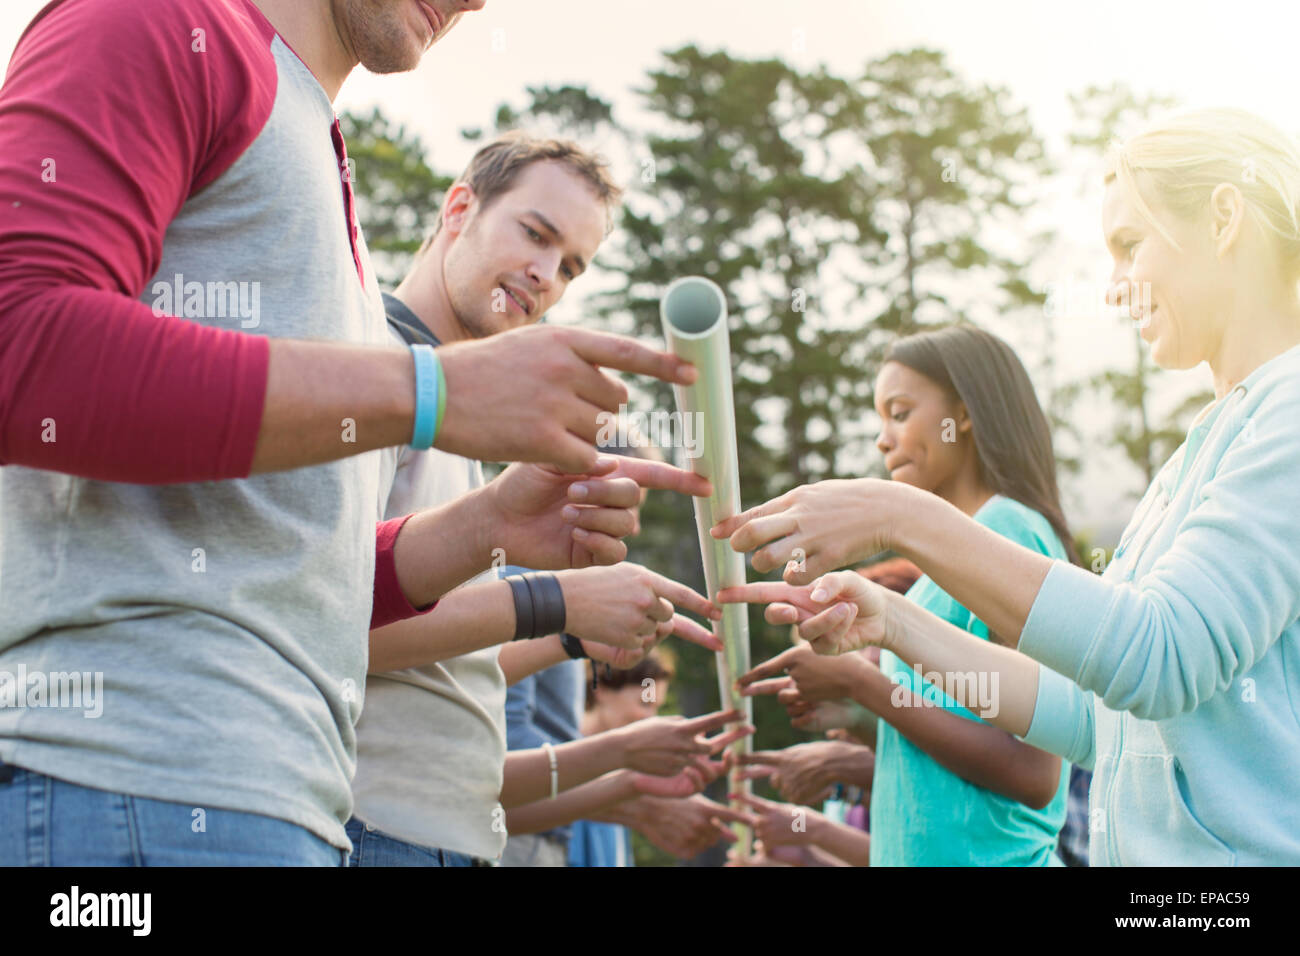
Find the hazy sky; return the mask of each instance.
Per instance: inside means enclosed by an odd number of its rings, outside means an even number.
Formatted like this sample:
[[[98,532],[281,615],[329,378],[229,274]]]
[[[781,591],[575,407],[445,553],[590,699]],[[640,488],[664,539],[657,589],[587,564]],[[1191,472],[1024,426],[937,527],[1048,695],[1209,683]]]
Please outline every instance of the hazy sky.
[[[620,113],[635,116],[637,87],[660,51],[690,42],[750,56],[779,56],[801,66],[822,63],[851,76],[870,59],[892,50],[925,44],[946,51],[953,66],[969,79],[1006,86],[1051,143],[1061,143],[1069,121],[1066,93],[1122,80],[1140,91],[1171,93],[1190,105],[1235,105],[1255,110],[1292,132],[1300,131],[1294,103],[1300,87],[1300,8],[1286,0],[1238,0],[1234,2],[1123,0],[1087,3],[1060,0],[725,0],[489,0],[484,11],[468,14],[411,75],[380,77],[356,71],[335,103],[338,110],[381,106],[420,135],[440,170],[460,168],[473,150],[458,136],[461,127],[485,125],[502,99],[519,103],[528,84],[584,83],[613,101]],[[1061,375],[1073,378],[1101,365],[1111,353],[1129,354],[1129,332],[1104,315],[1069,316],[1058,325]],[[1100,244],[1097,209],[1063,199],[1054,215],[1073,248],[1070,260],[1045,267],[1062,282],[1082,273],[1102,279],[1109,266]],[[1112,530],[1122,492],[1109,467],[1096,467],[1068,488],[1076,522]],[[20,33],[45,0],[3,0],[0,15],[0,65],[6,64]],[[1170,394],[1209,379],[1204,369],[1167,384]],[[1015,343],[1028,349],[1036,330],[999,330]],[[565,302],[558,318],[579,314],[581,299]]]

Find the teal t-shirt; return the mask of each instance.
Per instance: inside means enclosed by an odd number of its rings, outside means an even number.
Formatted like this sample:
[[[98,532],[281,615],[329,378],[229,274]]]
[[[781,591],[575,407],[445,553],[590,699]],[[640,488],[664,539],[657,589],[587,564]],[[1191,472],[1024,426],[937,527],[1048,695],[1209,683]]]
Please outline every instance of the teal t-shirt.
[[[872,866],[1015,866],[1062,865],[1054,850],[1066,815],[1070,765],[1063,761],[1057,794],[1044,810],[1035,810],[1018,801],[972,784],[945,768],[882,719],[878,722],[875,770],[870,809],[870,858]],[[1037,512],[1009,498],[995,495],[974,515],[977,522],[1025,547],[1065,561],[1065,550],[1048,521]],[[923,575],[907,593],[908,599],[958,627],[988,641],[988,627]],[[892,681],[967,719],[980,720],[974,713],[919,676],[888,651],[881,653],[880,668]],[[978,675],[966,685],[965,702],[977,705],[994,700],[998,689],[987,675]]]

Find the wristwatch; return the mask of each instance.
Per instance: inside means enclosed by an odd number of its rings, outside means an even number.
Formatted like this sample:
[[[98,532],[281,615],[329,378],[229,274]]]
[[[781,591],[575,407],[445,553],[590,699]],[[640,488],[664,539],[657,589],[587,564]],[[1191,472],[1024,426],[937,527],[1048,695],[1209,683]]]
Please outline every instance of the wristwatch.
[[[560,639],[563,647],[570,658],[577,659],[589,659],[589,656],[586,652],[580,639],[566,632],[561,632]]]

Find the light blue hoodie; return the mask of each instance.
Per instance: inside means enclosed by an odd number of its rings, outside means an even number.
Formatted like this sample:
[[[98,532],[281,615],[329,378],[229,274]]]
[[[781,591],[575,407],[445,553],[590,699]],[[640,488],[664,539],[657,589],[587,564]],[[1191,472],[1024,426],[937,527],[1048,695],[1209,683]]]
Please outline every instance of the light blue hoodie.
[[[1052,567],[1033,605],[1018,648],[1042,663],[1036,709],[1025,741],[1086,767],[1096,765],[1090,797],[1091,862],[1095,865],[1300,865],[1300,346],[1266,363],[1203,413],[1146,494],[1102,577],[1062,563]]]

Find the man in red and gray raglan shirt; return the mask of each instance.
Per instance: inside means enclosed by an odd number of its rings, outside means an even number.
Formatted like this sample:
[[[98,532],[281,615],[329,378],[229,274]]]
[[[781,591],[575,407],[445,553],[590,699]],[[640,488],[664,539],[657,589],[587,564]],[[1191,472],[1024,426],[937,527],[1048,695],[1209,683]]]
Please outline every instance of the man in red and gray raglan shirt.
[[[0,660],[0,863],[341,863],[349,846],[345,833],[369,628],[417,613],[486,563],[456,546],[499,516],[488,496],[377,525],[377,449],[412,441],[416,403],[412,354],[388,346],[383,307],[356,219],[333,97],[358,61],[378,73],[409,69],[477,0],[56,0],[39,13],[18,44],[0,92]],[[688,382],[694,370],[632,341],[580,330],[529,328],[439,350],[448,399],[435,446],[468,457],[549,462],[576,474],[595,468],[596,412],[617,409],[627,391],[597,365]],[[639,493],[628,479],[609,476],[577,524],[589,529],[583,559],[606,564],[623,556],[620,518]],[[566,485],[560,479],[528,506],[559,513]]]

